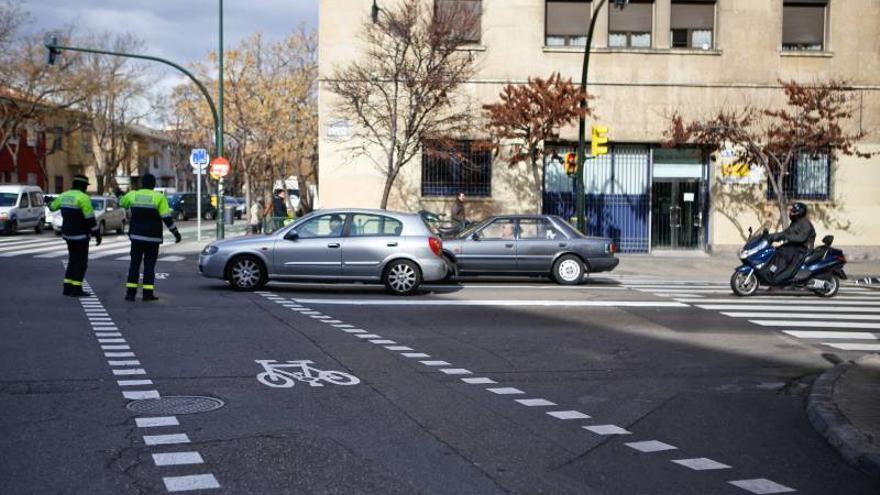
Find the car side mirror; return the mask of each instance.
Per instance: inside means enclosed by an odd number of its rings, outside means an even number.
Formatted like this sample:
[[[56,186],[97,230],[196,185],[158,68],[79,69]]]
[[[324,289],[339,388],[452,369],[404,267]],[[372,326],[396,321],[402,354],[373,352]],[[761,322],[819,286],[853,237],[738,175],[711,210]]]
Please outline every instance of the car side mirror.
[[[832,244],[834,240],[834,236],[832,235],[826,235],[822,240],[823,245],[830,247]]]
[[[295,230],[291,230],[285,235],[285,239],[288,240],[294,241],[298,239],[299,239],[299,235]]]
[[[471,240],[475,241],[479,241],[480,239],[480,234],[476,232],[471,235]]]

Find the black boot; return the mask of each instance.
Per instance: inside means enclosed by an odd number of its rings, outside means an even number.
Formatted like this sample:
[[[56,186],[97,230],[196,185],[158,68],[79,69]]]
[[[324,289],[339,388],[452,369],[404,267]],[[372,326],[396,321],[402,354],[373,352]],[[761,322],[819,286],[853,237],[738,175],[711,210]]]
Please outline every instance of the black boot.
[[[153,290],[145,289],[143,292],[142,300],[145,301],[155,301],[159,299],[159,298],[154,295],[154,291]]]
[[[66,296],[71,296],[72,294],[72,285],[69,283],[65,282],[64,284],[63,291],[63,295]]]
[[[125,300],[128,301],[135,301],[136,297],[137,290],[134,288],[128,288],[126,291]]]

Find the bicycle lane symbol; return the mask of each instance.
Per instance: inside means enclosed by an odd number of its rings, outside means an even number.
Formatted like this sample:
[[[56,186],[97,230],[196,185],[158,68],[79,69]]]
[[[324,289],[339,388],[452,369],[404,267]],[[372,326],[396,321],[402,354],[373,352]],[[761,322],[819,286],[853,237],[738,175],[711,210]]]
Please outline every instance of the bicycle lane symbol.
[[[295,386],[296,381],[307,383],[313,387],[321,387],[325,384],[348,386],[359,384],[360,380],[352,374],[331,370],[321,370],[313,366],[314,362],[309,360],[297,360],[280,362],[275,360],[256,360],[263,368],[263,372],[259,373],[256,377],[259,382],[269,387],[276,388],[291,388]]]

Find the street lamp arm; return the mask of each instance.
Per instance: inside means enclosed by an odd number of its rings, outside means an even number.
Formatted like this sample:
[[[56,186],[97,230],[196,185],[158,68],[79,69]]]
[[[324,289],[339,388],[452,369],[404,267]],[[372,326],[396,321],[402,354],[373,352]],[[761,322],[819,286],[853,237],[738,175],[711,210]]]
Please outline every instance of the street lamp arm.
[[[171,61],[158,57],[152,56],[86,48],[46,44],[47,48],[59,51],[67,50],[72,51],[90,53],[120,57],[140,59],[162,63],[170,66],[181,72],[194,82],[208,102],[214,122],[215,134],[219,134],[220,130],[218,111],[212,98],[203,83],[198,80],[192,73],[180,65]],[[217,144],[221,141],[215,137]]]

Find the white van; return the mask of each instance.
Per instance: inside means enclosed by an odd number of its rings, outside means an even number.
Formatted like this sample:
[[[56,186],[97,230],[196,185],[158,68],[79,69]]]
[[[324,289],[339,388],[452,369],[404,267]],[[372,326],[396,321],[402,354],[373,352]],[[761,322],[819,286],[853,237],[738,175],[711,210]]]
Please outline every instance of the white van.
[[[45,218],[43,192],[38,186],[18,185],[0,185],[0,231],[10,235],[16,234],[18,230],[32,228],[38,233],[42,233]]]

